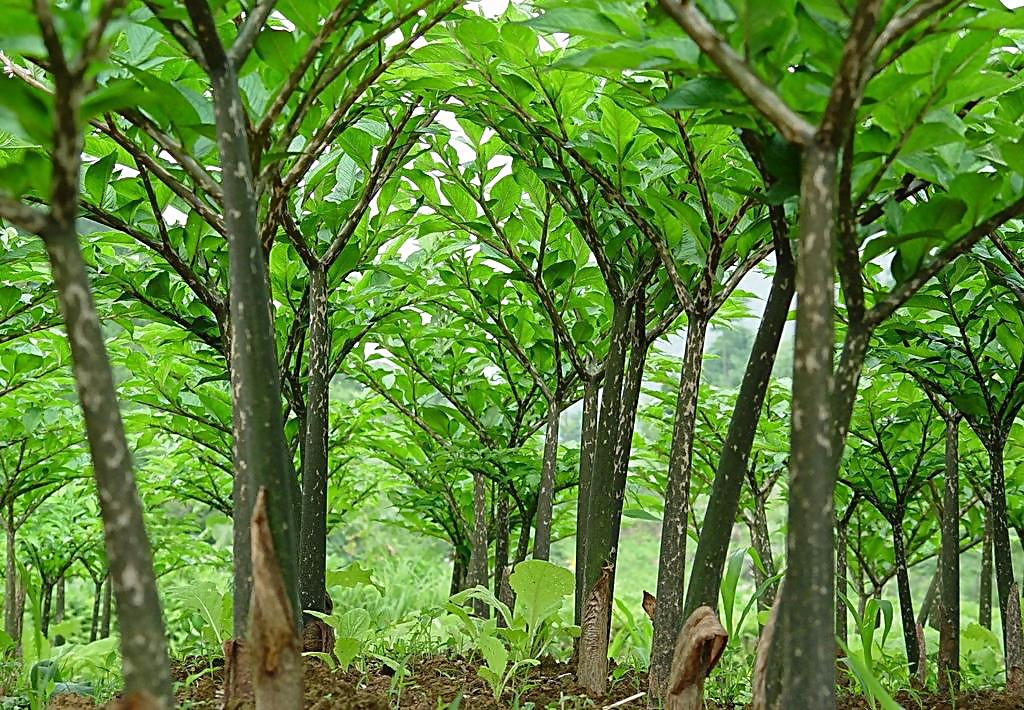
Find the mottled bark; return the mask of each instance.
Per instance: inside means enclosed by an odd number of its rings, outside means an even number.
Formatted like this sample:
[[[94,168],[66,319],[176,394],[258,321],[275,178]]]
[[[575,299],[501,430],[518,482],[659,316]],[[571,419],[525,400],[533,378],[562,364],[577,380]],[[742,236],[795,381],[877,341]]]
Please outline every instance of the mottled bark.
[[[486,507],[486,481],[482,472],[473,472],[473,526],[471,534],[471,553],[466,586],[470,588],[478,586],[487,587],[488,575],[488,557]],[[483,616],[486,612],[486,608],[481,601],[475,599],[473,606],[477,614]]]
[[[753,498],[754,505],[747,523],[751,544],[761,561],[763,568],[755,564],[753,569],[755,588],[760,590],[776,572],[767,519],[765,501],[761,494],[755,492]],[[777,591],[777,584],[773,583],[764,588],[764,592],[757,600],[758,611],[768,611]]]
[[[836,544],[836,587],[835,610],[835,632],[838,639],[845,644],[848,637],[848,610],[844,598],[848,598],[848,562],[847,558],[848,550],[848,524],[843,524],[841,520],[837,527]]]
[[[992,603],[993,589],[992,585],[993,569],[992,521],[990,508],[986,505],[982,544],[982,554],[979,584],[979,625],[987,629],[991,629],[992,623]]]
[[[509,575],[509,553],[510,515],[509,494],[500,488],[497,483],[493,485],[492,495],[496,500],[495,504],[494,531],[495,538],[494,549],[493,580],[493,590],[496,597],[511,608],[514,603],[512,592],[507,580]],[[504,619],[499,616],[499,624],[504,624]],[[528,528],[528,522],[524,521],[523,525]]]
[[[920,660],[917,638],[917,630],[909,581],[909,575],[907,555],[902,530],[903,519],[902,515],[898,515],[892,522],[895,568],[901,620],[910,678],[916,677]]]
[[[993,557],[1003,631],[1004,647],[1007,651],[1012,648],[1021,648],[1023,644],[1020,638],[1011,638],[1010,633],[1020,633],[1020,624],[1009,624],[1008,611],[1014,578],[1009,533],[1003,455],[1005,438],[987,443],[990,467],[990,513],[992,529]]]
[[[89,639],[90,643],[96,641],[98,637],[100,624],[100,619],[103,597],[103,591],[104,581],[102,577],[94,581],[93,603],[90,621],[90,630]]]
[[[662,526],[657,593],[658,604],[654,620],[652,648],[649,676],[649,693],[652,698],[664,698],[677,640],[684,620],[683,607],[687,528],[693,446],[699,386],[708,321],[706,317],[690,314],[688,318],[686,342],[676,403]]]
[[[787,320],[794,289],[794,266],[788,245],[780,242],[776,250],[776,269],[765,308],[744,373],[717,468],[695,552],[684,612],[687,617],[701,605],[716,608],[733,526],[736,519],[743,482],[762,407],[770,380],[783,330]]]
[[[54,586],[44,580],[41,585],[40,591],[41,605],[40,617],[39,621],[40,625],[40,630],[43,637],[49,637],[49,628],[51,621],[51,614]]]
[[[941,530],[941,549],[937,572],[940,578],[939,631],[940,635],[937,668],[938,692],[943,695],[956,695],[960,688],[959,647],[960,623],[960,550],[959,531],[960,519],[959,484],[959,416],[946,416],[944,485]]]
[[[586,534],[586,522],[589,518],[589,493],[592,489],[592,475],[595,459],[597,436],[600,382],[598,378],[591,378],[584,383],[583,407],[580,440],[579,482],[577,500],[577,533],[575,555],[575,571],[576,581],[575,588],[574,621],[576,625],[580,624],[584,596],[587,541]]]
[[[533,555],[534,559],[548,560],[550,556],[551,532],[554,491],[557,463],[560,410],[560,403],[553,397],[548,403],[544,448],[536,517],[536,523]]]
[[[21,622],[16,601],[19,584],[16,561],[15,531],[13,511],[9,506],[4,515],[5,551],[4,604],[4,632],[13,639],[20,639]]]
[[[100,638],[108,638],[111,632],[112,604],[112,586],[109,573],[104,582],[103,601],[101,615],[100,634]]]
[[[782,662],[782,690],[779,704],[785,708],[805,707],[826,708],[835,706],[835,650],[833,633],[821,633],[820,624],[806,624],[807,619],[832,620],[834,599],[833,500],[835,469],[829,465],[836,453],[833,437],[832,392],[834,277],[832,228],[837,157],[834,147],[813,142],[804,148],[800,201],[800,225],[796,289],[798,301],[794,355],[786,580],[780,601],[779,628],[772,653],[773,660]]]
[[[326,613],[326,548],[327,526],[329,379],[331,336],[328,326],[328,305],[327,274],[325,268],[310,268],[309,279],[308,377],[307,386],[305,432],[302,461],[302,477],[299,574],[299,589],[301,610]]]
[[[62,575],[57,581],[54,587],[54,607],[53,622],[57,624],[61,623],[65,617],[66,605],[66,578]],[[53,646],[60,646],[65,643],[65,639],[62,635],[58,634],[54,637]]]
[[[224,221],[228,244],[231,336],[230,374],[233,410],[234,483],[233,487],[234,531],[233,549],[234,561],[233,617],[235,638],[246,636],[252,585],[250,525],[257,491],[261,488],[268,490],[268,514],[274,549],[289,598],[296,628],[299,624],[297,538],[292,497],[294,483],[283,431],[280,385],[266,267],[257,224],[257,208],[244,105],[241,98],[236,67],[228,57],[218,35],[213,15],[206,0],[186,0],[185,4],[205,60],[212,91],[224,206]]]
[[[614,573],[614,551],[612,511],[615,468],[615,450],[619,435],[622,389],[629,332],[630,309],[616,304],[611,325],[609,351],[605,361],[605,374],[596,434],[596,444],[592,468],[585,486],[580,487],[581,508],[587,511],[585,518],[578,520],[577,545],[582,548],[583,563],[581,594],[581,633],[578,646],[577,665],[577,678],[589,691],[603,694],[607,681],[607,632],[593,625],[610,624],[610,616],[601,605],[611,605],[610,578]],[[597,589],[600,582],[604,590]]]
[[[171,688],[168,656],[149,543],[146,535],[141,503],[135,483],[130,451],[124,431],[109,361],[72,220],[64,224],[57,223],[43,236],[71,346],[74,374],[87,431],[103,523],[107,557],[120,615],[122,666],[127,692],[148,692],[168,708],[171,703]]]

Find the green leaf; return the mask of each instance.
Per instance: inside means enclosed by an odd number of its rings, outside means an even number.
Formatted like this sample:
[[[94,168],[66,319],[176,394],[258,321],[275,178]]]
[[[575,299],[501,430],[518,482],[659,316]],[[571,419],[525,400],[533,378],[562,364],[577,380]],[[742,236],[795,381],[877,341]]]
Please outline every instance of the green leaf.
[[[102,206],[103,196],[110,180],[116,157],[116,152],[111,152],[88,166],[85,171],[84,180],[85,191],[90,200],[96,204]]]
[[[662,100],[658,102],[658,106],[667,110],[683,110],[716,108],[725,109],[737,109],[745,106],[745,102],[729,81],[710,77],[700,77],[685,81],[666,95]]]
[[[629,145],[634,138],[640,125],[639,119],[632,113],[620,107],[609,98],[602,96],[599,100],[599,105],[601,109],[601,119],[600,123],[603,134],[612,144],[620,161],[624,158],[628,150]]]
[[[328,589],[337,587],[342,588],[350,588],[362,586],[373,586],[381,595],[385,591],[383,587],[373,579],[371,570],[363,568],[359,562],[354,562],[341,569],[328,572],[326,578],[326,585]]]
[[[615,23],[604,14],[594,9],[588,8],[559,7],[548,9],[538,17],[526,21],[522,23],[540,32],[560,32],[587,37],[593,39],[614,41],[623,39],[623,33]]]
[[[564,598],[572,595],[576,579],[571,571],[544,560],[527,560],[517,564],[509,579],[509,583],[516,595],[515,615],[522,618],[530,630],[534,632],[548,619],[558,611]]]

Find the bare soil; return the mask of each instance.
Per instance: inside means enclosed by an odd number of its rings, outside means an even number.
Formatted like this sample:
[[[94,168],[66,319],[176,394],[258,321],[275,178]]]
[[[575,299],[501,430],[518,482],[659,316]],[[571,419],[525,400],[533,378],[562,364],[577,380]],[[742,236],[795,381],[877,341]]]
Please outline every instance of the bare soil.
[[[394,707],[411,710],[435,710],[448,708],[459,697],[458,710],[505,710],[531,702],[536,709],[577,710],[603,708],[632,697],[644,688],[643,677],[629,676],[611,687],[605,697],[591,698],[576,684],[571,666],[549,660],[531,671],[526,681],[515,688],[519,696],[508,690],[496,701],[485,681],[477,676],[478,662],[456,658],[436,657],[411,663],[404,674],[398,676],[388,667],[369,666],[364,673],[354,669],[333,672],[320,661],[309,660],[305,668],[305,707],[309,710],[389,710]],[[202,673],[187,686],[179,686],[178,705],[195,710],[213,710],[220,707],[220,692],[223,679],[222,668],[218,665],[209,673],[206,659],[196,658],[176,665],[174,671],[177,682]],[[939,696],[902,692],[895,698],[907,710],[1024,710],[1024,706],[997,691],[977,691],[959,696],[955,705]],[[50,710],[94,710],[99,707],[92,699],[74,695],[62,695],[51,699]],[[846,695],[839,700],[839,710],[869,710],[870,706],[860,695]],[[646,698],[642,697],[615,707],[624,710],[646,708]],[[707,710],[740,710],[740,705],[709,706]]]

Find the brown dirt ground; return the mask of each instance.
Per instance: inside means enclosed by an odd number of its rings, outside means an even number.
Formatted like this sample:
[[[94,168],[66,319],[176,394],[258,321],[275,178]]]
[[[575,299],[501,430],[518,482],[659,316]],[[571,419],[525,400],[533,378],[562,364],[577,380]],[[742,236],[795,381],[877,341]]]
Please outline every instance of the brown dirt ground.
[[[512,707],[513,695],[507,691],[500,702],[495,700],[485,682],[476,675],[477,664],[463,659],[438,657],[411,663],[405,678],[398,678],[387,668],[371,667],[364,673],[354,670],[332,672],[319,661],[307,661],[305,672],[305,707],[309,710],[388,710],[396,706],[405,710],[436,710],[444,708],[462,692],[461,710],[507,710]],[[628,677],[613,686],[605,697],[589,699],[576,683],[570,665],[548,661],[533,670],[519,699],[521,705],[531,701],[537,709],[578,710],[603,707],[630,697],[639,692],[644,684],[640,677]],[[1023,710],[1020,704],[995,691],[977,691],[959,697],[955,706],[935,696],[901,692],[896,698],[906,710]],[[180,690],[178,698],[180,706],[197,710],[213,710],[220,707],[219,696],[222,680],[222,669],[218,667]],[[98,706],[89,698],[72,695],[54,697],[49,706],[51,710],[95,710]],[[175,666],[175,679],[180,681],[207,668],[206,659],[190,659]],[[840,699],[839,710],[867,710],[871,707],[861,696],[850,695]],[[643,698],[618,706],[624,710],[637,710],[646,706]],[[733,710],[739,706],[709,706],[707,710]]]

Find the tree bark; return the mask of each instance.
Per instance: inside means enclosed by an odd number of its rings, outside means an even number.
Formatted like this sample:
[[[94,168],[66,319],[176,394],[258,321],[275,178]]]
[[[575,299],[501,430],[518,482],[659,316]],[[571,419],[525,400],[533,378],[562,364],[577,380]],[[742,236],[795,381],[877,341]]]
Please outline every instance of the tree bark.
[[[111,625],[112,587],[109,572],[104,583],[103,601],[101,617],[100,638],[106,638],[110,637]]]
[[[990,491],[990,511],[992,524],[993,556],[1003,632],[1004,649],[1023,646],[1021,640],[1009,638],[1009,633],[1020,629],[1020,624],[1010,624],[1007,614],[1014,577],[1011,552],[1007,511],[1003,454],[1005,439],[989,442],[988,449],[991,476]]]
[[[960,613],[959,486],[959,416],[946,417],[945,458],[943,505],[941,525],[941,550],[939,564],[939,573],[941,589],[939,610],[940,616],[940,635],[937,668],[938,691],[941,695],[956,696],[960,688],[959,653]]]
[[[96,641],[98,637],[103,593],[103,577],[94,582],[94,592],[92,612],[91,615],[89,639],[90,643]]]
[[[657,589],[658,602],[654,619],[651,658],[649,673],[649,693],[651,698],[664,698],[677,640],[684,620],[682,604],[685,591],[685,578],[687,525],[689,514],[689,493],[696,411],[708,320],[703,314],[689,314],[686,340],[675,411],[663,516]]]
[[[755,589],[760,589],[776,572],[771,544],[764,499],[757,491],[753,492],[754,508],[748,521],[748,529],[752,546],[758,555],[764,568],[763,572],[760,566],[755,565],[753,571],[754,575]],[[777,584],[771,584],[757,600],[757,606],[760,611],[768,611],[777,591]]]
[[[494,483],[492,496],[496,499],[496,509],[494,526],[495,532],[493,578],[493,588],[495,596],[511,608],[514,604],[511,588],[508,584],[510,519],[509,494],[498,485]],[[499,624],[505,622],[499,614]],[[528,527],[529,523],[524,521],[524,525]]]
[[[576,564],[575,569],[576,582],[575,587],[574,624],[579,625],[585,590],[585,578],[587,543],[586,529],[589,518],[589,493],[592,489],[592,474],[595,462],[599,406],[600,380],[596,378],[589,378],[584,385],[583,407],[580,438],[579,482],[577,500],[577,531],[575,555]]]
[[[488,575],[488,557],[486,507],[486,482],[483,474],[479,472],[473,472],[473,527],[471,541],[471,553],[467,583],[468,588],[479,586],[487,587]],[[482,601],[475,599],[473,606],[476,613],[481,616],[486,615],[486,608]]]
[[[41,584],[40,592],[41,602],[41,607],[39,623],[41,633],[43,637],[48,637],[51,618],[51,612],[54,588],[52,583],[47,582],[44,578]]]
[[[17,571],[14,521],[12,508],[8,507],[5,516],[4,526],[6,555],[5,560],[4,599],[4,630],[6,634],[16,641],[20,638],[20,620],[16,601],[19,583]]]
[[[892,525],[897,586],[901,618],[910,679],[917,675],[918,665],[920,661],[917,634],[916,620],[913,609],[913,601],[910,590],[908,564],[902,529],[903,516],[899,515],[893,520]]]
[[[982,545],[982,555],[979,586],[979,624],[987,629],[991,629],[992,623],[992,587],[993,567],[992,523],[990,506],[985,506],[985,515]]]
[[[326,566],[329,400],[329,377],[331,336],[328,326],[327,270],[318,266],[309,270],[309,288],[308,369],[306,423],[302,462],[299,586],[301,611],[309,610],[326,613]]]
[[[611,326],[609,351],[605,361],[605,372],[592,469],[585,488],[580,488],[580,507],[586,510],[586,517],[578,521],[577,542],[583,553],[581,631],[578,647],[577,676],[579,683],[592,692],[602,694],[607,684],[607,653],[608,633],[600,626],[610,624],[610,615],[605,607],[611,604],[610,584],[614,571],[614,522],[611,517],[614,509],[615,454],[621,426],[620,415],[630,317],[630,308],[616,303]]]
[[[54,622],[58,624],[63,621],[65,615],[66,601],[66,581],[63,575],[57,581],[54,589],[55,595],[54,614],[53,618]],[[62,646],[65,642],[65,638],[59,634],[54,637],[53,646]]]
[[[772,657],[782,662],[781,708],[807,707],[824,708],[835,707],[835,649],[833,633],[821,633],[819,624],[807,624],[806,619],[832,620],[834,597],[833,502],[835,468],[829,465],[836,453],[834,439],[826,434],[834,430],[832,390],[834,278],[832,229],[837,155],[833,147],[813,142],[804,147],[800,200],[800,226],[796,288],[798,299],[794,356],[786,581],[780,601],[780,632],[773,643]]]
[[[717,468],[697,544],[683,613],[687,617],[702,605],[716,608],[733,526],[736,519],[745,472],[782,334],[787,320],[794,289],[794,264],[787,244],[781,243],[776,250],[776,269],[765,308],[744,373]]]
[[[534,559],[548,560],[550,556],[551,533],[555,479],[556,478],[560,413],[559,403],[555,397],[548,401],[548,406],[542,467],[537,507],[535,537],[533,555]]]
[[[283,432],[279,373],[266,268],[257,223],[257,208],[244,107],[241,97],[236,68],[225,53],[207,0],[186,0],[185,5],[204,55],[211,84],[223,192],[225,229],[228,243],[231,338],[230,381],[232,390],[234,479],[233,491],[234,529],[233,549],[234,565],[233,623],[236,640],[247,636],[252,583],[250,527],[257,490],[264,487],[268,491],[267,510],[274,549],[289,599],[296,630],[301,625],[298,592],[297,533],[294,519],[292,467]]]
[[[172,697],[168,655],[149,542],[146,533],[141,501],[135,484],[131,455],[122,422],[111,369],[77,238],[73,219],[55,224],[44,239],[72,352],[73,370],[87,431],[103,524],[107,559],[120,613],[122,667],[126,691],[151,694],[160,707],[171,707]]]

